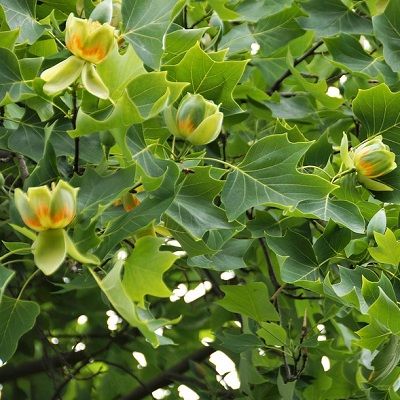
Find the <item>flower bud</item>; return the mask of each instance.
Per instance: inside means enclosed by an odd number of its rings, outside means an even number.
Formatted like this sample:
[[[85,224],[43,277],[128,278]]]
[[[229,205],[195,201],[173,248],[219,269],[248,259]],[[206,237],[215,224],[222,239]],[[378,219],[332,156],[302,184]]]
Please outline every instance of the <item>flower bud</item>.
[[[203,145],[215,140],[221,130],[223,118],[223,113],[219,111],[219,106],[215,105],[212,101],[205,100],[200,94],[187,94],[182,100],[177,110],[170,106],[164,113],[165,122],[168,128],[176,137],[184,139],[195,145]]]
[[[53,183],[51,191],[47,186],[34,187],[29,188],[26,194],[20,189],[15,189],[15,201],[16,207],[26,225],[33,230],[38,232],[53,229],[59,229],[64,228],[71,223],[75,216],[76,212],[76,198],[78,189],[74,188],[64,181],[60,180],[56,186]]]
[[[114,28],[107,23],[102,24],[96,20],[89,20],[77,18],[71,13],[68,18],[66,24],[66,33],[65,39],[67,48],[76,56],[91,63],[97,64],[103,61],[108,55],[112,49],[115,43],[114,32]]]
[[[354,166],[359,174],[370,179],[374,179],[387,174],[396,168],[395,158],[395,154],[391,152],[389,147],[382,142],[382,136],[367,141],[359,146],[354,150],[353,157]]]

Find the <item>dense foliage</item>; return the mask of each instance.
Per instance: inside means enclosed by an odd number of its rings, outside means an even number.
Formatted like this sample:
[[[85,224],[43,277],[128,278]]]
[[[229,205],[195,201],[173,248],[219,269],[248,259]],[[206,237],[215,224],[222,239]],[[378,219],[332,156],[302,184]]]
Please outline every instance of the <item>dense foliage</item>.
[[[400,319],[399,298],[400,226],[400,35],[399,0],[106,0],[101,3],[88,0],[0,0],[0,211],[1,215],[0,286],[0,379],[4,399],[111,399],[178,398],[188,386],[202,399],[400,399]],[[212,361],[224,352],[237,368],[215,370]]]

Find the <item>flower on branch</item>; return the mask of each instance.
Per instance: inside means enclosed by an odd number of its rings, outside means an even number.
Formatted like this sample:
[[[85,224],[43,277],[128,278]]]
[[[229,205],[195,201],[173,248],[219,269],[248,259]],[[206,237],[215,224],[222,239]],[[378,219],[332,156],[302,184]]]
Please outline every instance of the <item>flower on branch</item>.
[[[65,38],[66,46],[73,55],[56,65],[42,72],[41,77],[45,82],[43,89],[46,94],[53,95],[65,89],[73,83],[80,77],[83,85],[87,91],[100,98],[105,99],[109,98],[109,90],[105,85],[97,71],[95,66],[103,61],[110,53],[116,42],[115,35],[115,28],[110,25],[112,14],[112,2],[106,1],[102,1],[93,11],[88,20],[74,17],[72,13],[69,16],[66,23]]]

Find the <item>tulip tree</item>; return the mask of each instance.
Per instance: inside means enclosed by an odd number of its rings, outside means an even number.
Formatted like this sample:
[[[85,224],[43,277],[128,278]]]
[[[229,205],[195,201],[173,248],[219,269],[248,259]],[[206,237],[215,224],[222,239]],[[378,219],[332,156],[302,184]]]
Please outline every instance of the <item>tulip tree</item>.
[[[400,52],[400,0],[77,0],[0,0],[0,202],[1,222],[0,279],[0,388],[4,399],[181,399],[400,399],[400,291],[398,267],[400,260]]]

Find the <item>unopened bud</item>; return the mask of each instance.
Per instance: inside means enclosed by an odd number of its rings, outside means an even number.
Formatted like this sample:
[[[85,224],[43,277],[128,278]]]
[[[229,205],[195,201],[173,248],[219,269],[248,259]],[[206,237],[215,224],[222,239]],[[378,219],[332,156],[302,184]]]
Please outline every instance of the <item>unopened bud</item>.
[[[165,121],[168,128],[176,137],[184,139],[195,145],[204,145],[216,139],[222,127],[223,115],[219,110],[219,106],[215,105],[212,101],[205,100],[204,97],[198,94],[187,94],[182,100],[177,110],[173,107],[168,108],[164,113]]]

